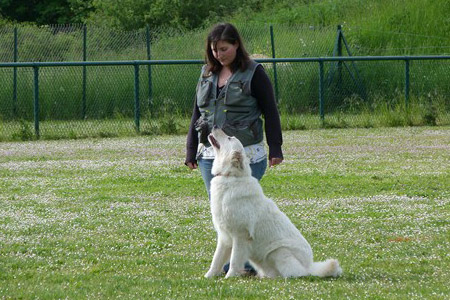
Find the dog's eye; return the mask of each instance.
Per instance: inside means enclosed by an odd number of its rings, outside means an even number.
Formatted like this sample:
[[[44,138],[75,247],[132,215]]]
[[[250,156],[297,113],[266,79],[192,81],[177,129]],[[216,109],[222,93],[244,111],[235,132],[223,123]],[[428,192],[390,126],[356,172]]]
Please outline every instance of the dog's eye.
[[[228,140],[231,140],[231,137],[228,137]]]

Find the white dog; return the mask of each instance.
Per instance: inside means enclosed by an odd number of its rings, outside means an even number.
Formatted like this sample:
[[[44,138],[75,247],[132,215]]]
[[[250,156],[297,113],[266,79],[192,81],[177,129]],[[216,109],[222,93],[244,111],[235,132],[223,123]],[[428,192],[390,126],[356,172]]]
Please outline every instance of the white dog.
[[[230,267],[227,273],[226,278],[243,274],[245,262],[250,261],[260,277],[296,277],[312,275],[323,277],[331,276],[336,277],[340,275],[342,271],[337,260],[329,259],[323,262],[313,262],[313,254],[310,245],[284,213],[280,211],[273,201],[264,196],[262,189],[257,179],[251,176],[251,169],[243,147],[238,139],[228,136],[220,129],[214,128],[208,138],[215,151],[215,158],[212,169],[212,174],[216,176],[211,180],[211,209],[214,226],[218,234],[217,245],[210,268],[205,277],[209,278],[220,275],[224,264],[230,261]]]

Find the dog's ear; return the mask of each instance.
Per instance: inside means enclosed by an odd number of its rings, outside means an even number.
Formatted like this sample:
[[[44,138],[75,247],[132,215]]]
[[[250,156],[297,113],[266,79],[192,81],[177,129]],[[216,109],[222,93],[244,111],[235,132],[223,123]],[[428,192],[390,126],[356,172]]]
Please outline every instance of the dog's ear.
[[[244,158],[242,152],[238,151],[233,151],[231,154],[231,158],[232,166],[239,169],[243,169],[243,162]]]

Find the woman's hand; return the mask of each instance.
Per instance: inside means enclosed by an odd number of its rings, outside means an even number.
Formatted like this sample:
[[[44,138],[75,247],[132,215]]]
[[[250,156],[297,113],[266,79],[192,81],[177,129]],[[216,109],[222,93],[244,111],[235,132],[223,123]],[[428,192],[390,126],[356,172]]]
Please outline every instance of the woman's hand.
[[[283,159],[281,158],[274,157],[270,159],[269,162],[269,167],[274,167],[274,166],[282,163]]]
[[[198,166],[197,163],[189,162],[185,164],[192,170],[197,169]]]

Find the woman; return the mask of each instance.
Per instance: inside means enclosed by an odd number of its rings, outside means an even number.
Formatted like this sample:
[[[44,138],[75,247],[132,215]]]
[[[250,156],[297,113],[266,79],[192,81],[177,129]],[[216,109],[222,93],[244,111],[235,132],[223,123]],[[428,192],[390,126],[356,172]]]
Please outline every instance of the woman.
[[[196,99],[187,139],[187,150],[185,163],[191,170],[199,167],[209,196],[210,182],[212,178],[211,170],[214,157],[214,151],[206,138],[213,126],[217,126],[230,136],[234,136],[241,141],[251,162],[252,176],[260,180],[264,174],[267,167],[267,155],[263,141],[263,123],[260,116],[263,115],[265,120],[264,130],[269,148],[269,167],[282,163],[283,157],[281,148],[282,138],[280,120],[274,96],[272,85],[262,66],[249,58],[237,29],[229,23],[216,25],[208,35],[206,43],[206,63],[203,67],[196,91]]]

